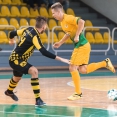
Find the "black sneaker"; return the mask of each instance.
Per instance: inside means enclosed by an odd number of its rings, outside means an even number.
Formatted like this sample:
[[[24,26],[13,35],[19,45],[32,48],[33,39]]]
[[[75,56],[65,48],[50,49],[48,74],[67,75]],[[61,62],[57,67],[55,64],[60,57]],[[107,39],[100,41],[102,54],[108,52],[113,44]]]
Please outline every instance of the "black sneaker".
[[[13,93],[8,93],[7,89],[4,93],[6,93],[4,94],[10,97],[15,101],[18,101],[18,97],[12,92]]]
[[[39,98],[36,103],[35,106],[43,106],[47,104],[41,100],[43,99]]]

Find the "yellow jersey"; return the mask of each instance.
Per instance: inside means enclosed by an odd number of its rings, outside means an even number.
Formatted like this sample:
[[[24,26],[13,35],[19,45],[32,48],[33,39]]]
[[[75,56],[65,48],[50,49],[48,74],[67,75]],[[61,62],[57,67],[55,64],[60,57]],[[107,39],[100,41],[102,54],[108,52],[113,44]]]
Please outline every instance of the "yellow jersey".
[[[43,43],[42,45],[39,34],[37,30],[35,29],[37,28],[29,27],[28,28],[24,28],[24,29],[17,30],[17,35],[21,37],[20,41],[19,42],[16,47],[11,54],[9,60],[10,58],[10,61],[18,60],[22,59],[21,60],[27,61],[33,53],[35,48],[39,49],[38,50],[43,47]]]
[[[76,32],[78,28],[78,20],[81,18],[77,17],[74,17],[76,16],[64,14],[64,17],[62,21],[61,22],[61,26],[64,32],[69,34],[71,39],[73,42],[75,46],[75,48],[79,48],[78,47],[83,45],[87,43],[88,42],[84,35],[83,34],[82,32],[79,37],[79,42],[75,43],[74,40],[74,38],[76,34]]]

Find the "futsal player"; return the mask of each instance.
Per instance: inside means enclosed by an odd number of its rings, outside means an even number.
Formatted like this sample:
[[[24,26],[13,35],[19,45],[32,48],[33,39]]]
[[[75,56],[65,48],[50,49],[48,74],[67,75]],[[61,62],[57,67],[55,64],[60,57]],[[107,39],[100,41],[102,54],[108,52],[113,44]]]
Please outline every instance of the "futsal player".
[[[18,43],[16,48],[14,49],[9,58],[9,63],[11,67],[13,70],[13,77],[10,81],[8,88],[5,92],[6,95],[11,97],[13,100],[18,101],[18,97],[13,93],[14,88],[16,87],[23,74],[30,74],[31,76],[31,85],[35,96],[35,100],[36,100],[35,106],[40,106],[45,105],[45,104],[40,97],[40,89],[38,77],[38,72],[37,68],[27,62],[30,57],[34,51],[35,48],[39,50],[42,54],[43,55],[49,58],[58,60],[62,62],[67,63],[69,64],[69,60],[62,58],[51,53],[45,49],[41,41],[43,39],[40,39],[40,34],[44,32],[46,30],[47,26],[47,19],[43,17],[39,16],[36,19],[36,23],[34,28],[32,27],[30,27],[15,31],[11,31],[9,35],[11,45],[14,44],[14,37],[17,36],[21,36],[21,39],[19,43]],[[25,93],[25,90],[24,91]]]
[[[56,3],[54,3],[51,7],[52,14],[55,19],[60,21],[61,22],[61,26],[65,34],[62,39],[58,42],[57,41],[54,45],[53,44],[54,48],[58,48],[70,37],[74,45],[74,49],[72,53],[69,68],[75,88],[75,93],[67,98],[70,100],[76,100],[82,97],[82,93],[80,85],[80,77],[79,72],[85,74],[91,73],[92,72],[100,68],[106,67],[108,69],[114,73],[115,73],[115,70],[109,58],[106,59],[100,62],[88,64],[90,55],[91,48],[89,43],[82,32],[83,30],[85,21],[79,17],[76,17],[72,15],[68,15],[63,12],[63,6],[58,2]]]

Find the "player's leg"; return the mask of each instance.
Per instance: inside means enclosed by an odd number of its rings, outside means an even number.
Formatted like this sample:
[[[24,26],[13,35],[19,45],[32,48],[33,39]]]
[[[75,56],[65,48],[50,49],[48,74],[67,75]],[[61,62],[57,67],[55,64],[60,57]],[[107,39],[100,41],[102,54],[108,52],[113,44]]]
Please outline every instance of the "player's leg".
[[[70,65],[70,70],[73,81],[74,82],[75,90],[75,92],[77,93],[67,98],[71,100],[75,100],[79,98],[80,98],[82,94],[81,92],[80,81],[80,76],[78,71],[77,70],[77,69],[73,69],[75,68],[77,68],[72,65],[78,66],[78,69],[79,69],[82,64],[88,64],[90,51],[90,44],[88,43],[84,45],[78,48],[75,48],[72,54],[71,58],[71,62],[72,66]],[[77,96],[78,98],[74,98],[77,97],[74,95],[76,94],[77,94]]]
[[[106,59],[100,62],[95,63],[91,63],[87,65],[83,65],[79,67],[79,72],[83,74],[87,74],[95,71],[101,68],[104,68],[105,67],[114,73],[115,73],[115,69],[111,62],[109,58]]]
[[[78,66],[74,65],[70,65],[69,68],[69,70],[71,74],[74,85],[75,89],[75,93],[67,98],[69,99],[67,100],[76,100],[80,98],[81,98],[82,92],[81,94],[80,80],[80,76],[78,70],[77,71]]]
[[[40,97],[40,88],[38,76],[38,72],[37,68],[36,68],[33,66],[31,66],[28,71],[28,72],[31,76],[31,84],[35,97],[36,102],[35,106],[39,106],[46,105],[46,103],[44,103]]]
[[[14,75],[11,79],[9,83],[9,85],[6,91],[5,90],[5,95],[10,96],[13,100],[18,101],[18,97],[15,95],[13,91],[16,87],[23,74],[21,72],[14,70],[13,71],[13,75]]]
[[[83,65],[79,67],[79,72],[85,74],[87,74],[95,71],[101,68],[104,68],[105,67],[114,73],[115,73],[115,69],[111,62],[109,58],[106,59],[100,62],[95,63],[91,63],[87,65]]]
[[[96,70],[100,68],[102,68],[106,67],[106,61],[102,61],[100,62],[94,63],[90,63],[90,64],[86,66],[86,73],[90,73],[95,71]]]
[[[84,58],[82,58],[83,63],[84,64],[79,67],[79,72],[82,73],[87,74],[85,73],[90,73],[100,68],[106,67],[108,69],[114,73],[115,71],[115,70],[109,58],[106,59],[100,62],[94,63],[92,63],[88,64],[90,53],[90,45],[88,42],[87,44],[83,46],[84,53],[83,57],[84,55]]]
[[[80,98],[82,94],[81,92],[80,81],[80,76],[78,70],[77,70],[80,64],[81,66],[82,62],[82,57],[81,59],[82,53],[80,51],[82,50],[79,48],[75,48],[72,54],[71,58],[70,62],[71,60],[71,65],[69,66],[69,70],[71,74],[73,82],[74,82],[75,92],[74,94],[67,98],[70,100],[76,100]]]
[[[92,63],[88,65],[81,65],[79,68],[79,72],[83,74],[87,74],[93,72],[98,69],[101,68],[106,67],[106,62],[105,61],[101,61],[103,62]]]

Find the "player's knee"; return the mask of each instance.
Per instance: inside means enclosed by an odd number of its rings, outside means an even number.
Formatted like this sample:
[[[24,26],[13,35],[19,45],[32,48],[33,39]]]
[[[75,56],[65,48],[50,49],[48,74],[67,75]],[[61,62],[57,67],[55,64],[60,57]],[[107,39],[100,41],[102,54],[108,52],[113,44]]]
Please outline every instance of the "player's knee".
[[[69,69],[70,72],[75,71],[79,68],[78,67],[77,65],[71,65],[70,64]]]
[[[29,74],[31,74],[33,78],[38,77],[38,72],[37,67],[36,69],[33,65],[29,70]]]
[[[83,74],[86,74],[87,73],[87,69],[83,68],[79,68],[79,72]]]
[[[32,75],[38,75],[38,71],[35,67],[33,70],[32,68]]]
[[[75,66],[71,65],[69,67],[69,71],[71,72],[75,70]]]
[[[73,70],[72,69],[71,65],[70,67],[69,65],[69,71]]]
[[[21,77],[17,76],[13,76],[13,80],[16,82],[19,82],[21,79]]]
[[[83,65],[79,67],[79,72],[83,74],[87,74],[87,65]]]

